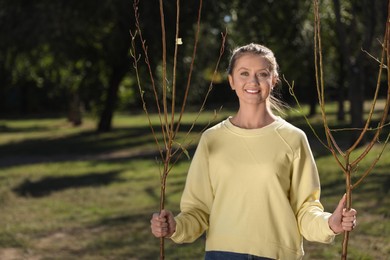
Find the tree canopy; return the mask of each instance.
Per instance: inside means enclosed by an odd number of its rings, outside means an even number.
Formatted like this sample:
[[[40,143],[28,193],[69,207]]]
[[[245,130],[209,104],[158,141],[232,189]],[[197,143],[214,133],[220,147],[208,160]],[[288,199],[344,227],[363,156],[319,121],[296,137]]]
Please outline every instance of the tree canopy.
[[[107,1],[41,0],[28,2],[19,0],[0,0],[0,91],[0,114],[26,115],[33,113],[53,112],[66,113],[75,125],[81,123],[81,110],[96,114],[100,118],[97,128],[101,131],[110,131],[113,111],[142,109],[136,88],[129,49],[131,42],[130,32],[136,28],[132,1],[118,0]],[[189,102],[198,103],[207,89],[210,74],[218,54],[221,41],[220,32],[228,32],[226,51],[220,69],[220,76],[210,102],[219,102],[222,94],[227,99],[231,98],[227,90],[225,70],[230,52],[234,47],[251,42],[262,43],[274,50],[283,75],[289,80],[294,80],[298,89],[297,93],[302,101],[311,103],[314,109],[316,102],[308,93],[314,91],[313,22],[312,6],[310,1],[296,1],[284,2],[271,0],[265,1],[204,1],[202,10],[201,35]],[[368,97],[374,86],[378,64],[361,50],[363,49],[378,57],[380,51],[386,16],[386,1],[354,0],[343,1],[335,0],[325,0],[321,2],[322,34],[325,61],[324,66],[327,86],[332,90],[329,97],[340,101],[340,111],[344,112],[343,101],[349,97],[351,104],[351,113],[355,114],[354,124],[359,125],[363,98]],[[149,49],[152,69],[157,75],[161,67],[161,31],[158,1],[140,1],[139,7],[141,26]],[[180,37],[184,40],[180,50],[178,81],[183,86],[190,57],[199,2],[181,0]],[[164,1],[165,21],[167,25],[168,54],[173,53],[176,9],[176,1]],[[288,91],[284,90],[282,94],[289,101]],[[145,74],[144,82],[149,80]]]

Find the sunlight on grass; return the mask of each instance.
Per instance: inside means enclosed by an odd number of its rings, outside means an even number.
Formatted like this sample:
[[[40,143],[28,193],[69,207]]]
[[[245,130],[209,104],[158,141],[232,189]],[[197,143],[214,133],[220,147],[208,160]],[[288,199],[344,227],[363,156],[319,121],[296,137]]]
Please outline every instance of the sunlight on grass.
[[[159,251],[159,241],[150,234],[149,221],[151,214],[159,209],[159,184],[158,153],[145,116],[141,113],[132,115],[117,115],[114,119],[114,129],[111,133],[95,133],[96,122],[91,118],[85,118],[81,128],[73,128],[64,118],[0,120],[2,132],[0,137],[0,258],[5,255],[20,259],[156,259]],[[363,184],[354,191],[353,202],[359,213],[359,227],[350,235],[350,259],[381,259],[390,254],[390,172],[390,154],[387,147],[381,160]],[[292,109],[289,113],[289,119],[307,133],[315,154],[322,183],[322,200],[327,211],[332,211],[345,190],[342,173],[332,156],[315,140],[298,112]],[[177,213],[179,209],[179,203],[190,161],[184,155],[168,177],[166,207]],[[204,238],[200,238],[195,243],[187,245],[177,245],[167,240],[166,259],[203,259]],[[342,237],[338,236],[335,242],[330,245],[305,242],[306,254],[305,259],[338,259]],[[193,140],[188,149],[192,156],[199,136],[199,132],[213,118],[214,112],[203,113],[189,138]],[[376,146],[358,168],[363,171],[378,154],[380,147]],[[183,128],[188,130],[197,113],[188,113],[183,119]],[[222,110],[212,125],[232,114],[229,110]],[[156,127],[160,119],[153,114],[152,122]],[[313,122],[318,123],[318,117],[313,117]],[[187,132],[183,131],[178,134],[183,137]],[[335,107],[331,107],[329,111],[335,111]],[[360,170],[354,178],[359,178]],[[320,131],[321,126],[315,125]]]

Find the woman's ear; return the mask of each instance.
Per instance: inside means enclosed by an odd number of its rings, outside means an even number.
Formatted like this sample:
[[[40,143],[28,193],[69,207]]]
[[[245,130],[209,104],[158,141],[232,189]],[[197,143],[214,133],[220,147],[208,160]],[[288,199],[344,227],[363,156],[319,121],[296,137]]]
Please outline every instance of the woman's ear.
[[[232,90],[236,90],[234,88],[234,83],[233,85],[234,82],[232,77],[229,73],[228,78],[230,86],[232,89]]]
[[[278,78],[278,77],[274,75],[272,79],[272,89],[276,87],[277,84],[279,79]]]

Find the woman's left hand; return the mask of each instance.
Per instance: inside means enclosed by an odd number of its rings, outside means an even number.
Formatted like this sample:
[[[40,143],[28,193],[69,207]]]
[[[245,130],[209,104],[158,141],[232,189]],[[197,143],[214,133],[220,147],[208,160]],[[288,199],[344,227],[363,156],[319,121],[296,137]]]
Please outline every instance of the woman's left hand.
[[[357,213],[356,209],[351,208],[348,212],[345,207],[346,199],[346,195],[344,195],[340,201],[337,207],[331,216],[328,221],[329,226],[335,234],[338,234],[344,231],[352,231],[356,226],[356,217]]]

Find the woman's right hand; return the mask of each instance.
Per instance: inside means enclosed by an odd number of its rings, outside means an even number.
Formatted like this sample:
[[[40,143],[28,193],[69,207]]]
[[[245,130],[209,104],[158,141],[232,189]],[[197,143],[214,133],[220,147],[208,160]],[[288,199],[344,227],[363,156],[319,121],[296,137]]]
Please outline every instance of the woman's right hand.
[[[159,238],[162,237],[171,237],[174,232],[175,232],[176,228],[176,222],[174,218],[174,216],[171,211],[165,210],[163,210],[159,213],[155,213],[152,215],[151,222],[151,230],[154,236]]]

